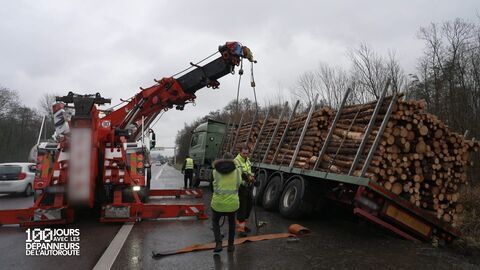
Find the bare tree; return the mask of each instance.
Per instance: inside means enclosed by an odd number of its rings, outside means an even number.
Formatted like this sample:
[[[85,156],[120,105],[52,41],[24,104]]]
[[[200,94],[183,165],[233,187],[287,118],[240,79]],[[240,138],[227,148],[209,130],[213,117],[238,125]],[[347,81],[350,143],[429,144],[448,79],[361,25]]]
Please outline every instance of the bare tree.
[[[379,55],[375,53],[371,47],[363,43],[358,49],[354,49],[349,52],[349,55],[352,62],[352,75],[355,80],[358,98],[363,101],[373,98],[378,99],[388,77],[387,68],[383,59]]]
[[[0,90],[0,141],[2,142],[0,145],[0,162],[27,161],[28,156],[31,148],[36,142],[41,119],[36,111],[28,107],[23,105],[19,102],[18,93],[17,91],[1,87]]]
[[[53,117],[52,108],[52,107],[55,102],[55,97],[58,95],[54,94],[46,93],[40,99],[38,103],[38,106],[41,114],[51,116]]]
[[[388,60],[386,65],[387,71],[387,77],[391,80],[392,92],[401,92],[405,89],[407,81],[407,78],[396,57],[395,52],[391,51],[390,51],[388,55]]]
[[[310,104],[313,102],[316,95],[319,91],[319,81],[317,76],[314,71],[309,71],[304,73],[299,76],[295,85],[293,91],[294,96],[304,102],[304,104]]]
[[[338,107],[341,102],[343,97],[351,82],[346,71],[340,67],[331,67],[326,64],[322,63],[319,67],[316,73],[319,79],[320,83],[320,91],[322,94],[322,99],[325,100],[326,104],[331,107]]]
[[[8,113],[13,109],[19,105],[19,97],[17,92],[9,89],[8,88],[0,87],[0,118],[4,118],[8,117]]]
[[[423,56],[418,60],[417,72],[414,76],[418,79],[411,87],[413,95],[426,100],[428,110],[442,118],[452,129],[462,132],[467,129],[471,131],[472,136],[479,137],[480,131],[480,23],[475,24],[459,18],[441,23],[442,24],[433,23],[426,27],[421,27],[417,36],[426,43]],[[471,175],[480,175],[479,170]]]

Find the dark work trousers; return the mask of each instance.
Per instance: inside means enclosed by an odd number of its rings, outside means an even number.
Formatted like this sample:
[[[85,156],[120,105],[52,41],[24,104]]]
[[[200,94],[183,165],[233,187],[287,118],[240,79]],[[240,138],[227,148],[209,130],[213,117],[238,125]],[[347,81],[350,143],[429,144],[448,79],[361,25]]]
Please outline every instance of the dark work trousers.
[[[250,186],[248,187],[240,184],[239,191],[240,207],[237,213],[237,217],[238,221],[243,222],[249,218],[253,205],[253,200],[252,195],[253,197],[252,191],[252,187]]]
[[[192,188],[193,184],[193,169],[185,169],[184,174],[184,187],[187,188]]]
[[[212,221],[213,229],[215,238],[215,242],[221,242],[222,240],[220,230],[220,224],[219,224],[221,216],[226,216],[228,219],[229,230],[228,235],[228,245],[233,245],[235,236],[235,228],[236,224],[235,219],[235,213],[237,212],[218,212],[212,209],[213,214]]]

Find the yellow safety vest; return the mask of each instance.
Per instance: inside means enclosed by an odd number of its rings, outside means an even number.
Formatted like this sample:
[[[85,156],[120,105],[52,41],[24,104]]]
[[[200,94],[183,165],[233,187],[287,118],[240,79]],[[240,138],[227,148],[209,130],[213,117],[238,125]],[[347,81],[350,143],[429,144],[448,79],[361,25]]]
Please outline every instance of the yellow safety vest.
[[[186,162],[185,169],[193,169],[194,167],[194,162],[192,158],[186,158]]]
[[[249,159],[247,157],[246,161],[240,154],[238,154],[235,159],[236,163],[238,168],[240,168],[242,173],[246,173],[253,176],[253,174],[251,170],[251,164]]]
[[[239,169],[235,169],[235,170],[227,174],[221,174],[214,170],[213,173],[213,194],[211,202],[211,208],[218,212],[233,212],[238,210],[240,205],[238,193],[238,189],[241,183],[241,173]]]

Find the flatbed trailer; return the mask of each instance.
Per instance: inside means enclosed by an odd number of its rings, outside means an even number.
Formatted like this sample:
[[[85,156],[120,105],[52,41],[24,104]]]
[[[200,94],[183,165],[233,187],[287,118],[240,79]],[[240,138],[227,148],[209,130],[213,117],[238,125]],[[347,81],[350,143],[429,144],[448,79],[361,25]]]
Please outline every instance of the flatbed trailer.
[[[354,215],[368,221],[409,240],[416,241],[431,241],[443,243],[447,243],[461,236],[460,231],[439,219],[427,211],[420,208],[403,198],[389,191],[377,182],[365,176],[367,170],[373,158],[398,97],[395,93],[390,99],[384,98],[389,86],[388,82],[385,88],[376,102],[375,107],[360,143],[348,174],[340,174],[327,171],[321,171],[320,163],[332,139],[333,133],[351,91],[347,90],[333,120],[329,124],[328,133],[316,158],[316,162],[312,169],[298,168],[295,162],[301,147],[316,105],[318,94],[310,108],[299,137],[295,143],[296,147],[290,160],[282,160],[281,164],[274,164],[275,157],[279,152],[298,105],[298,100],[286,121],[282,121],[287,112],[288,102],[276,120],[269,122],[274,124],[267,133],[266,128],[270,111],[266,112],[264,120],[251,154],[257,180],[261,183],[253,189],[255,203],[262,204],[266,210],[277,210],[286,218],[296,218],[320,208],[327,199],[342,203],[350,207]],[[243,118],[238,123],[238,129],[228,129],[225,135],[227,144],[221,146],[224,152],[234,152],[238,150],[237,142]],[[371,133],[380,110],[383,105],[389,105],[383,117],[380,128],[375,133]],[[375,135],[375,139],[370,148],[365,149],[370,136]],[[274,153],[274,157],[270,163],[266,162],[268,154]],[[364,161],[361,171],[357,170],[361,157]],[[247,137],[247,142],[251,138],[251,127]],[[279,142],[274,139],[283,133]],[[254,117],[251,126],[255,125],[256,117]],[[368,149],[368,155],[364,155]]]

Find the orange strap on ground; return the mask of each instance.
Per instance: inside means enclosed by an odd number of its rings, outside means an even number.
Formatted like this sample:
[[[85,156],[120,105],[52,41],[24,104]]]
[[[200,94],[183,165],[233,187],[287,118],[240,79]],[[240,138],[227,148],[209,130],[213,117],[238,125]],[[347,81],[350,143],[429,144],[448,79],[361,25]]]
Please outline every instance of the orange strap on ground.
[[[251,236],[240,238],[235,239],[234,244],[236,245],[240,245],[247,242],[255,242],[267,240],[278,239],[292,237],[296,237],[302,235],[310,233],[309,229],[298,224],[293,224],[289,226],[288,233],[282,233],[259,235]],[[153,258],[161,258],[165,256],[190,252],[214,249],[216,243],[208,243],[206,244],[198,244],[185,247],[177,250],[167,251],[157,253],[153,252]],[[227,246],[227,240],[223,240],[222,246]]]

